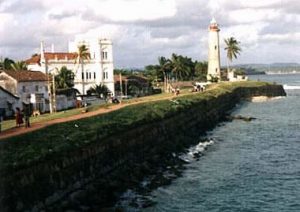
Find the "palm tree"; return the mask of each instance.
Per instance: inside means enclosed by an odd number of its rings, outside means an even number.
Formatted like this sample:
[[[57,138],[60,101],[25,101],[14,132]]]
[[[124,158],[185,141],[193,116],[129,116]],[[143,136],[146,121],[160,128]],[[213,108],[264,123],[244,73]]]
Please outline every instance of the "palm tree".
[[[242,51],[240,47],[239,46],[240,42],[237,41],[234,37],[230,37],[230,38],[224,40],[226,45],[225,49],[227,52],[227,70],[229,74],[229,61],[232,62],[233,58],[237,59],[237,54],[240,54],[241,50]]]
[[[177,82],[179,78],[180,79],[182,80],[188,76],[191,76],[194,68],[194,65],[191,59],[191,58],[180,56],[182,55],[177,55],[173,53],[171,57],[172,67],[172,71],[175,75],[176,80]]]
[[[164,57],[159,57],[158,59],[159,65],[157,67],[159,72],[163,73],[164,79],[164,91],[168,90],[167,89],[168,81],[168,74],[170,73],[171,69],[171,64],[170,60],[169,60]]]
[[[195,65],[195,75],[196,79],[200,80],[201,81],[206,81],[207,76],[208,62],[206,61],[200,62],[196,61],[194,65]]]
[[[84,60],[88,60],[90,59],[90,55],[89,50],[87,46],[83,44],[78,47],[78,54],[77,61],[81,66],[82,88],[82,94],[86,93],[85,92],[84,72]]]
[[[18,61],[16,62],[11,64],[11,68],[15,71],[23,70],[27,70],[27,64],[23,61]]]
[[[12,64],[16,63],[12,60],[13,59],[5,58],[2,63],[2,65],[1,63],[2,69],[7,70],[11,70],[12,68]]]
[[[88,90],[88,93],[94,94],[93,93],[98,95],[99,98],[101,98],[102,94],[105,99],[106,99],[108,95],[111,91],[108,89],[106,85],[100,84],[98,85],[96,85]]]
[[[70,70],[68,70],[64,65],[60,70],[58,74],[58,75],[55,76],[55,80],[56,88],[61,89],[72,88],[74,85],[74,73]]]

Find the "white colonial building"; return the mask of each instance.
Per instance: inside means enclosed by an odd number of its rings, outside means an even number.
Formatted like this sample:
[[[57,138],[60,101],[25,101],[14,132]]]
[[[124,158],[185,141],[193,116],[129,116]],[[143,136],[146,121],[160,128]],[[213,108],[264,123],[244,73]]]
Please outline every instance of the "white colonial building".
[[[68,69],[73,71],[75,75],[74,82],[74,86],[81,94],[85,95],[90,88],[96,85],[102,84],[106,85],[113,95],[114,95],[113,58],[112,44],[111,40],[105,39],[91,39],[87,40],[77,39],[74,41],[69,43],[69,52],[55,52],[53,47],[51,52],[45,52],[43,41],[42,43],[41,41],[40,54],[34,56],[26,61],[29,70],[38,71],[45,73],[57,74],[60,69],[64,66]],[[78,54],[78,46],[84,45],[89,49],[90,58],[84,61],[83,69],[80,63],[79,65]]]
[[[23,108],[23,104],[32,104],[32,110],[38,110],[41,112],[49,111],[49,107],[48,84],[48,80],[47,75],[41,72],[37,71],[25,71],[2,71],[0,74],[0,86],[7,91],[6,94],[10,94],[15,97],[9,99],[7,95],[2,95],[2,97],[6,99],[7,107],[4,103],[3,107],[9,109],[15,109],[15,107]]]
[[[213,78],[211,77],[218,78],[219,81],[221,79],[220,60],[220,53],[219,36],[219,32],[220,30],[218,25],[215,19],[213,18],[210,23],[209,28],[209,35],[208,42],[209,40],[208,47],[209,45],[208,60],[208,65],[207,80],[209,81]]]

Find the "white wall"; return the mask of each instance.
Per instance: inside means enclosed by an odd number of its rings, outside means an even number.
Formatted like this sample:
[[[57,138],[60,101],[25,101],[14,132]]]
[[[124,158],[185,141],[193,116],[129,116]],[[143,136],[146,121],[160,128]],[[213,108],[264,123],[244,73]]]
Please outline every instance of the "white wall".
[[[76,99],[70,98],[66,97],[68,96],[62,95],[56,95],[56,108],[58,111],[76,107]]]
[[[219,30],[213,29],[209,29],[209,44],[208,63],[208,67],[207,80],[209,80],[211,79],[210,75],[217,77],[220,79],[220,57],[219,34]]]
[[[19,99],[15,98],[7,93],[0,89],[0,108],[4,108],[5,110],[5,116],[9,116],[13,115],[13,111],[14,111],[16,107],[20,107],[21,105]],[[8,102],[12,104],[12,108],[9,108],[9,106]]]
[[[107,39],[90,39],[86,40],[80,39],[76,39],[75,41],[69,42],[69,52],[73,53],[78,51],[78,46],[85,44],[89,48],[91,57],[89,60],[84,60],[84,79],[82,79],[82,68],[80,64],[77,64],[75,60],[49,60],[47,63],[47,67],[40,66],[37,64],[27,66],[30,70],[37,71],[41,71],[46,74],[46,68],[50,74],[51,73],[57,74],[57,70],[60,70],[64,65],[68,69],[73,71],[75,75],[74,83],[74,87],[81,93],[86,94],[87,90],[97,84],[104,83],[114,94],[114,76],[113,72],[114,68],[113,63],[113,57],[112,42]]]
[[[19,82],[17,86],[17,96],[19,96],[21,102],[30,103],[32,103],[34,108],[32,109],[37,109],[36,106],[37,103],[39,103],[43,104],[43,110],[42,108],[41,112],[46,112],[48,109],[48,107],[46,103],[46,99],[49,99],[48,88],[48,82],[46,81],[34,81],[32,82]],[[43,95],[43,98],[39,100],[37,99],[37,95],[38,95],[41,94]],[[23,86],[25,87],[25,91],[23,90]],[[36,85],[38,89],[36,91]]]

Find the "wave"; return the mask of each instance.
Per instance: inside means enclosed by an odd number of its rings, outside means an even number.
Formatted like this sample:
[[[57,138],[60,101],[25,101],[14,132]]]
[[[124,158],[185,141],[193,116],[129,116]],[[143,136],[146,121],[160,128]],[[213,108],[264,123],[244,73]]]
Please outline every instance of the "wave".
[[[180,155],[179,157],[184,161],[188,163],[196,159],[197,159],[202,156],[203,152],[207,149],[207,147],[214,144],[214,141],[211,139],[206,140],[208,141],[203,141],[199,142],[196,146],[190,147],[187,154]]]
[[[287,90],[299,90],[300,88],[300,86],[288,85],[284,84],[286,85],[283,85],[284,89]]]

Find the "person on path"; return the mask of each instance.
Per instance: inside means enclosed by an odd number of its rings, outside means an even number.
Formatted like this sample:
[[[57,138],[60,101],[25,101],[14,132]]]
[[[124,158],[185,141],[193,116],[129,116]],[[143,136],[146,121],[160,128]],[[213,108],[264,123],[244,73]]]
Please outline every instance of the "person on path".
[[[19,107],[17,107],[16,110],[16,127],[20,127],[23,123],[23,116],[21,112]]]
[[[1,134],[2,121],[2,114],[0,112],[0,132]]]
[[[28,105],[30,104],[26,105],[24,109],[24,113],[25,127],[26,128],[30,127],[30,116],[31,114],[30,105]]]

